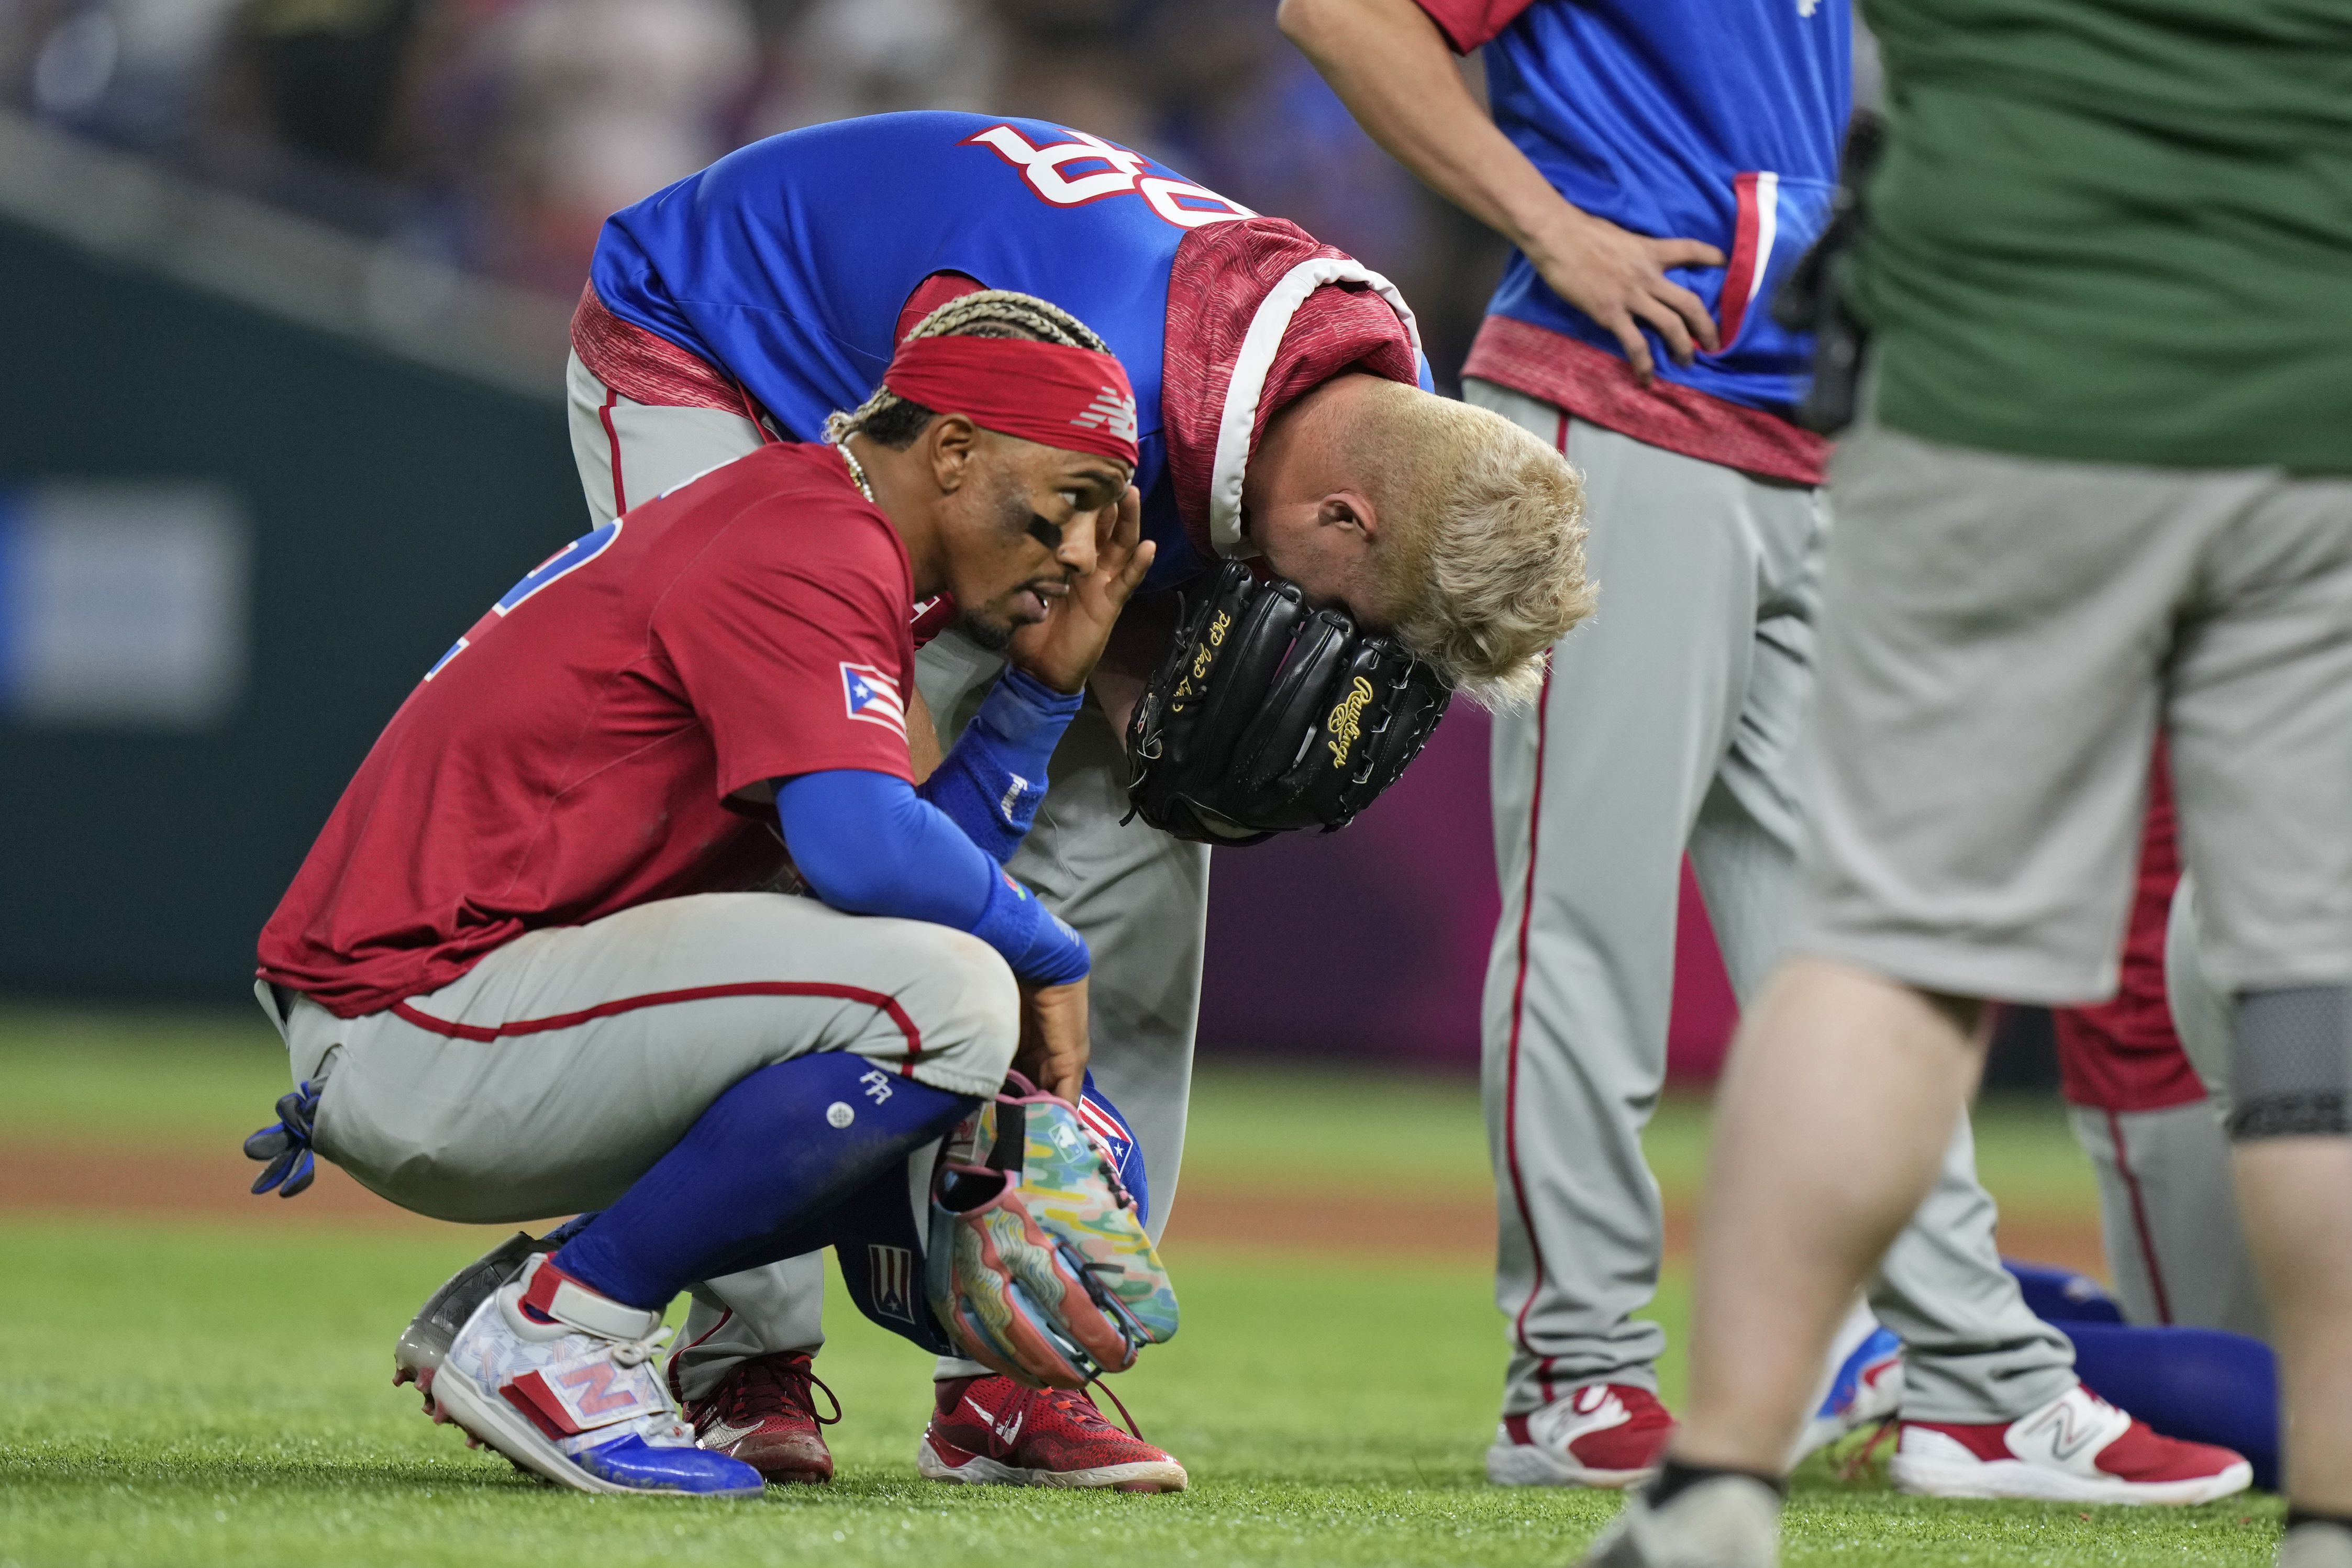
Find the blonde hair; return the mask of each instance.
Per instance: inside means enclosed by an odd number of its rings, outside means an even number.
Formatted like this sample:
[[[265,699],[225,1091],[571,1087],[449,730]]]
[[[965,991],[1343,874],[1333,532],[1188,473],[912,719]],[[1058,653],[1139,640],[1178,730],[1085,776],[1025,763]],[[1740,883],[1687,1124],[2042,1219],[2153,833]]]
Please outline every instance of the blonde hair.
[[[1522,706],[1538,695],[1549,646],[1593,611],[1597,593],[1585,578],[1582,485],[1573,467],[1551,446],[1498,413],[1387,382],[1351,421],[1347,438],[1383,525],[1376,536],[1371,570],[1399,640],[1486,706]]]
[[[1015,291],[984,289],[953,298],[927,314],[907,335],[908,340],[936,336],[1024,339],[1109,353],[1106,342],[1070,313],[1042,298]],[[880,385],[855,412],[831,413],[824,427],[824,440],[837,444],[852,434],[865,434],[883,445],[903,451],[935,415],[934,412],[902,397]]]

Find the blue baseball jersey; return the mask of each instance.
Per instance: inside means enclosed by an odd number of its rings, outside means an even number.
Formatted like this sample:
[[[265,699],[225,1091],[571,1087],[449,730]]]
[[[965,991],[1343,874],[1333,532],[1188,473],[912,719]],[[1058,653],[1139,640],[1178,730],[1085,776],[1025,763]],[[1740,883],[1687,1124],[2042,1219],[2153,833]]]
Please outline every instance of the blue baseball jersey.
[[[926,277],[947,270],[1053,301],[1096,330],[1126,368],[1136,393],[1146,532],[1160,544],[1151,586],[1181,580],[1206,564],[1176,520],[1160,415],[1170,273],[1179,242],[1194,226],[1255,214],[1150,159],[1097,138],[1037,120],[919,111],[840,121],[778,135],[748,146],[608,219],[592,266],[592,285],[608,310],[731,373],[793,436],[816,440],[829,413],[856,408],[879,382],[892,355],[900,310]]]
[[[1810,371],[1811,341],[1770,319],[1771,293],[1824,227],[1835,188],[1840,148],[1851,108],[1852,26],[1848,0],[1419,0],[1460,51],[1484,47],[1490,102],[1496,123],[1572,205],[1641,235],[1703,239],[1726,252],[1727,267],[1671,268],[1667,276],[1697,294],[1719,322],[1724,348],[1686,368],[1673,363],[1649,329],[1660,377],[1729,402],[1780,412],[1801,399]],[[1622,356],[1613,334],[1561,299],[1515,251],[1489,309]]]

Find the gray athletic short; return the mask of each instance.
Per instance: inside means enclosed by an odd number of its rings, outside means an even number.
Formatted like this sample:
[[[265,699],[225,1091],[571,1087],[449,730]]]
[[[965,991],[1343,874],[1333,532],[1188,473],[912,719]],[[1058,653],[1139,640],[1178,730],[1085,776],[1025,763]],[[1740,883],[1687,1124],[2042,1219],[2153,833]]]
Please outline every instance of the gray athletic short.
[[[1806,903],[1793,946],[1950,994],[2061,1004],[2113,993],[2141,829],[2147,758],[2159,719],[2169,728],[2184,853],[2202,886],[2206,968],[2225,991],[2352,982],[2352,479],[2296,479],[2274,471],[2189,471],[2052,462],[1936,444],[1871,428],[1843,443],[1832,472],[1834,506],[1807,767]]]

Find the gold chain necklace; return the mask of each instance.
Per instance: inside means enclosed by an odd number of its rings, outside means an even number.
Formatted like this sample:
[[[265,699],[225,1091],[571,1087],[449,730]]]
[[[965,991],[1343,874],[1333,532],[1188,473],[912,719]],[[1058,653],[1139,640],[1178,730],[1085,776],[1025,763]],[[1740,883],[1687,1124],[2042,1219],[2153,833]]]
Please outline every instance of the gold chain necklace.
[[[847,447],[845,441],[835,444],[837,450],[843,457],[854,482],[864,497],[870,504],[875,503],[875,496],[862,465]]]

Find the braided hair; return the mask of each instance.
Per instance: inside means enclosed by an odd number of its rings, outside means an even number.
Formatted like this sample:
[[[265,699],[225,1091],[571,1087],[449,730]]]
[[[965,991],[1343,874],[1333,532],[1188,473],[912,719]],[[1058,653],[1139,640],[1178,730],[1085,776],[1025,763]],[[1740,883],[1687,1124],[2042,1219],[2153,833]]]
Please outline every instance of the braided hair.
[[[1042,298],[1011,290],[982,290],[956,298],[929,312],[908,335],[908,339],[952,336],[1028,340],[1108,353],[1106,342],[1071,314]],[[935,416],[935,412],[899,396],[886,386],[879,386],[855,412],[831,413],[824,427],[824,440],[836,444],[858,433],[892,450],[905,450]]]

